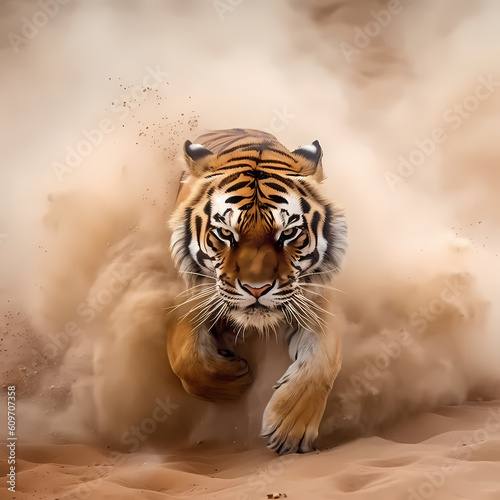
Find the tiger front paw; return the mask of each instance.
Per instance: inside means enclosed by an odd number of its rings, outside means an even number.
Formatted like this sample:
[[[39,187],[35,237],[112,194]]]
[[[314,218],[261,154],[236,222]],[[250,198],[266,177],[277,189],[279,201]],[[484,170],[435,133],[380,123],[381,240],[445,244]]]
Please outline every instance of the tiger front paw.
[[[220,350],[215,353],[211,353],[202,358],[199,357],[191,362],[177,373],[181,380],[184,388],[191,395],[210,401],[234,399],[241,395],[251,384],[253,380],[251,369],[245,359],[237,357],[230,351],[224,350]]]
[[[280,455],[297,452],[304,453],[314,450],[314,442],[318,434],[319,425],[325,409],[327,398],[331,388],[305,380],[299,380],[295,377],[285,374],[276,386],[276,391],[269,402],[264,413],[261,436],[268,438],[268,447]]]
[[[168,320],[167,352],[172,370],[179,377],[186,392],[194,396],[210,401],[233,399],[241,395],[249,386],[252,382],[252,372],[246,360],[241,358],[226,347],[229,341],[223,344],[216,334],[204,327],[194,330],[187,317],[177,319],[178,314],[170,316]]]

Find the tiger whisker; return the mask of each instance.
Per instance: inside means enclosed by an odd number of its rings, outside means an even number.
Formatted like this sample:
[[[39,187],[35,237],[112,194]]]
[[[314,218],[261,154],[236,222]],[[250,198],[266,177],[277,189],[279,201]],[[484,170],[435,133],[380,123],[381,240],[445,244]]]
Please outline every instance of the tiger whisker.
[[[240,325],[236,331],[235,343],[235,347],[239,336],[243,331],[243,342],[245,341],[244,334],[244,330],[245,332],[243,325]],[[234,326],[234,323],[233,324]]]
[[[288,305],[299,325],[304,329],[312,331],[314,329],[306,322],[304,317],[296,307],[296,305],[293,299],[292,300],[292,301],[288,303]]]
[[[213,276],[205,275],[205,274],[188,271],[179,271],[179,273],[184,274],[189,274],[197,276],[203,277],[216,281],[217,278]]]
[[[306,304],[302,302],[297,298],[295,298],[294,303],[298,310],[302,312],[303,319],[306,320],[311,324],[316,324],[320,325],[320,319],[316,313]]]
[[[311,329],[303,320],[303,319],[299,312],[294,308],[293,309],[291,305],[290,308],[293,312],[296,320],[300,327],[304,328],[305,329]]]
[[[194,298],[197,298],[202,296],[209,295],[209,294],[214,295],[214,293],[217,289],[214,287],[209,287],[211,288],[201,290],[197,292],[186,300],[190,300]]]
[[[221,301],[218,303],[221,304],[220,308],[215,317],[209,329],[209,330],[213,328],[217,322],[224,314],[227,310],[229,306],[225,303]]]
[[[315,295],[320,297],[324,300],[331,304],[332,302],[331,300],[326,298],[321,294],[317,292],[315,292],[311,290],[303,290],[300,284],[298,288],[302,295],[305,296],[304,294],[306,293]]]
[[[292,325],[292,319],[289,315],[289,312],[287,306],[286,308],[286,304],[283,304],[282,307],[282,311],[285,318],[285,322],[286,320],[287,324]]]
[[[212,296],[211,299],[207,299],[204,301],[203,308],[199,311],[197,315],[194,319],[201,314],[206,319],[210,318],[213,314],[218,313],[220,308],[225,305],[227,305],[225,301],[221,297],[217,296]]]
[[[310,304],[300,300],[304,297],[299,296],[295,296],[293,300],[296,307],[304,313],[306,319],[318,325],[323,332],[323,325],[327,324],[324,319],[319,316],[315,311],[311,309]],[[310,303],[314,304],[311,300]]]
[[[201,309],[192,320],[193,321],[201,315],[206,309],[211,307],[213,304],[215,300],[216,303],[218,299],[212,296],[211,296],[207,299],[206,299],[199,304],[189,310],[185,315],[180,318],[181,321],[187,317],[189,315],[195,312],[196,310]]]
[[[300,287],[315,287],[322,288],[330,290],[337,291],[346,295],[348,293],[337,288],[321,283],[301,283],[298,279],[298,283]]]
[[[195,289],[201,287],[210,287],[210,289],[215,290],[216,290],[216,285],[214,285],[206,283],[203,283],[196,285],[189,288],[181,292],[173,298],[177,298],[183,295],[186,295],[193,291]]]
[[[213,290],[205,290],[187,299],[181,303],[175,306],[171,306],[163,309],[167,311],[170,313],[183,306],[189,303],[200,299],[207,296],[213,296]]]
[[[197,324],[198,326],[202,325],[204,321],[208,319],[212,313],[214,308],[216,305],[218,301],[212,302],[214,301],[211,301],[203,307],[191,320],[192,322]]]
[[[298,294],[297,299],[307,302],[308,306],[313,308],[319,311],[329,315],[333,316],[335,315],[331,312],[321,307],[313,301],[307,297],[303,295],[299,295]]]
[[[207,295],[213,295],[216,290],[216,288],[214,287],[210,287],[210,288],[199,291],[194,294],[190,297],[189,297],[183,302],[181,303],[183,304],[185,303]]]
[[[204,315],[199,318],[195,324],[195,328],[198,329],[202,326],[205,322],[210,321],[211,315],[212,315],[212,311],[207,311]]]
[[[295,320],[299,326],[305,327],[303,326],[300,320],[300,314],[298,317],[296,309],[292,308],[290,303],[288,302],[284,305],[291,320],[289,325],[293,326],[293,320]]]
[[[307,311],[307,316],[308,320],[313,322],[313,323],[317,325],[323,330],[323,326],[327,326],[328,324],[324,319],[311,309],[306,305],[308,304],[302,304],[302,307],[305,307]]]
[[[335,272],[337,268],[335,268],[335,269],[323,271],[313,272],[305,274],[299,276],[299,279],[302,278],[310,276],[313,276],[325,274],[329,274]]]

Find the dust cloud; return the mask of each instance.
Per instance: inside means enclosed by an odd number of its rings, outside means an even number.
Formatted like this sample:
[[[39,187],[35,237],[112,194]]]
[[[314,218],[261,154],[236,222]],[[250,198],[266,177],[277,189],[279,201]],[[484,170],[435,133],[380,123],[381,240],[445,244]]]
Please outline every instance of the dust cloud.
[[[495,119],[500,109],[500,43],[495,22],[500,7],[493,1],[394,2],[317,0],[283,3],[222,1],[54,2],[9,1],[0,6],[2,137],[1,225],[2,371],[4,386],[17,385],[19,425],[26,440],[106,443],[132,452],[145,445],[168,447],[207,443],[229,444],[239,449],[262,443],[258,435],[263,410],[288,362],[282,344],[250,337],[235,350],[250,360],[256,382],[239,401],[214,404],[188,397],[169,368],[165,348],[165,314],[183,288],[169,260],[167,221],[172,211],[182,169],[181,144],[209,129],[245,127],[269,130],[291,149],[318,139],[324,151],[325,191],[331,200],[344,207],[348,217],[350,249],[331,300],[332,324],[343,337],[344,361],[320,430],[319,445],[329,446],[350,437],[375,433],[410,414],[448,404],[459,404],[469,398],[492,398],[498,396],[499,294],[497,275],[500,244],[499,176]]]

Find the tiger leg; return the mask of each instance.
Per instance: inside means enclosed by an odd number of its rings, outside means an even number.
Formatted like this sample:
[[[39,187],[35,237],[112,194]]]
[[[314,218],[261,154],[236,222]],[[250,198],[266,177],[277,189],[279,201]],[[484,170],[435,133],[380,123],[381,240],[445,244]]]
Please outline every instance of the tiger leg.
[[[252,382],[252,375],[249,365],[245,360],[234,355],[231,351],[218,349],[217,340],[213,334],[204,326],[194,330],[188,319],[180,319],[172,314],[167,323],[167,351],[172,370],[181,380],[183,387],[190,394],[208,400],[220,400],[237,398]]]
[[[318,434],[319,425],[325,409],[327,399],[341,366],[341,340],[335,331],[313,332],[300,328],[296,331],[291,333],[290,356],[294,361],[274,387],[276,391],[265,409],[262,427],[262,435],[268,438],[268,447],[280,454],[312,451],[314,442]]]

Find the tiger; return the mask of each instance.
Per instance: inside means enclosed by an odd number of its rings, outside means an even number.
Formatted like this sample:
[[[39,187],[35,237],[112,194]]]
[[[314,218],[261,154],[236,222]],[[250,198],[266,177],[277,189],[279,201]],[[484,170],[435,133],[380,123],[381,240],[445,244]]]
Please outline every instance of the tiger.
[[[187,140],[184,145],[184,158],[187,166],[170,223],[172,260],[191,294],[184,304],[184,314],[173,314],[168,321],[167,353],[173,372],[179,377],[186,392],[203,399],[214,401],[236,398],[252,384],[252,372],[247,362],[228,349],[220,349],[217,339],[220,332],[256,331],[264,335],[272,331],[280,334],[285,341],[292,363],[274,386],[274,392],[264,411],[261,430],[269,448],[279,454],[312,452],[329,394],[340,369],[342,357],[340,336],[325,318],[324,289],[339,270],[347,248],[347,222],[343,211],[327,201],[320,190],[324,178],[321,147],[318,141],[289,152],[270,132],[236,128],[205,133],[192,142]]]

